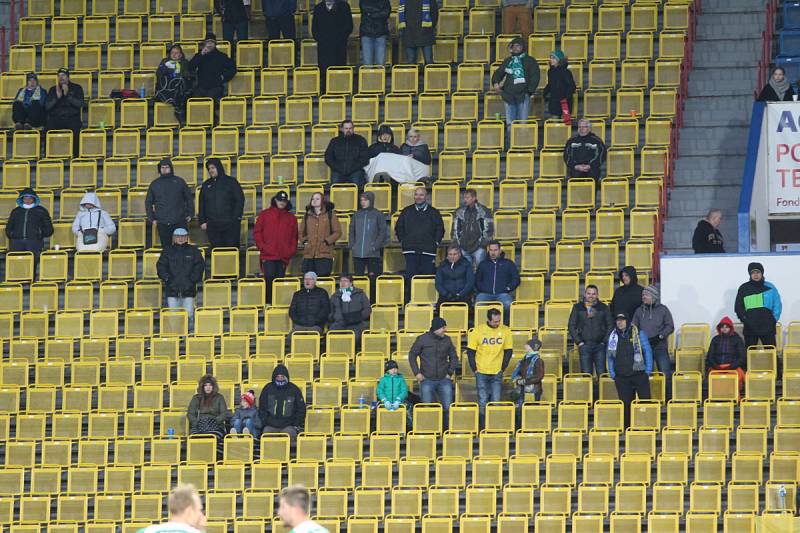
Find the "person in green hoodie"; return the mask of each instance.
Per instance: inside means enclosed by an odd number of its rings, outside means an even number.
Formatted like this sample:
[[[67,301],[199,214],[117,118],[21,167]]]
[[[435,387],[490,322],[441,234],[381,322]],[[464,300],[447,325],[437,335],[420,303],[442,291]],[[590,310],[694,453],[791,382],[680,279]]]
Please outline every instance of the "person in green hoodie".
[[[377,388],[376,395],[379,402],[383,404],[386,409],[391,410],[396,410],[403,404],[408,396],[408,388],[405,379],[399,372],[398,363],[394,360],[390,359],[385,364],[385,374],[380,380]]]

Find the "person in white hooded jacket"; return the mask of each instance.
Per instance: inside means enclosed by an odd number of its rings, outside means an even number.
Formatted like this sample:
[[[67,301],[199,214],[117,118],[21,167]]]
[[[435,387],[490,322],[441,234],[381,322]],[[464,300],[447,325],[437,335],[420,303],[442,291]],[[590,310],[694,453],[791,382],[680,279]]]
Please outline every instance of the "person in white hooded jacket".
[[[105,251],[108,247],[109,237],[116,233],[116,226],[109,213],[103,210],[97,194],[93,192],[87,192],[80,201],[80,207],[73,222],[72,230],[76,237],[76,251]]]

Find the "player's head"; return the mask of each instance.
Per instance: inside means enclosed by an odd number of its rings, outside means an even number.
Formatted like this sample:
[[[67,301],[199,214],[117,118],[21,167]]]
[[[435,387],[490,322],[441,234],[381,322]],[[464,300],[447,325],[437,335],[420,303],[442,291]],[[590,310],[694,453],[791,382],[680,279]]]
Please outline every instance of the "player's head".
[[[307,520],[310,512],[310,495],[307,489],[301,486],[291,486],[283,489],[280,493],[278,514],[285,526],[293,528]]]

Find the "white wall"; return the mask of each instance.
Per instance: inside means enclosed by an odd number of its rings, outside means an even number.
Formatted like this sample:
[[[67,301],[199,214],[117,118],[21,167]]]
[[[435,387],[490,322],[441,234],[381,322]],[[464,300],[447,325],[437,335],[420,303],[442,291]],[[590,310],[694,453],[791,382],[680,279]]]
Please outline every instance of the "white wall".
[[[660,260],[661,276],[661,301],[671,309],[677,332],[681,324],[703,322],[716,325],[723,315],[729,315],[734,322],[738,322],[734,310],[735,297],[739,286],[748,280],[747,265],[751,262],[761,262],[764,266],[766,280],[774,284],[781,295],[783,310],[780,321],[784,327],[793,321],[800,321],[800,299],[797,287],[800,274],[800,254],[795,253],[764,254],[662,255]]]

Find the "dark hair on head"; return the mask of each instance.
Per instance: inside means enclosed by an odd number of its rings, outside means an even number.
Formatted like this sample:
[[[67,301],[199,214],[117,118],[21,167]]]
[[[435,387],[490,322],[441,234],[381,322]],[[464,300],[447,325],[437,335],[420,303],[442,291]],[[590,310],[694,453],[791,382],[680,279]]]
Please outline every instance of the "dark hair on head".
[[[785,71],[784,67],[780,66],[776,66],[774,69],[773,67],[772,74],[779,70],[785,75],[786,71]]]
[[[348,279],[352,284],[353,280],[353,275],[349,273],[343,273],[341,274],[340,275],[340,280],[343,279]]]
[[[599,292],[599,291],[598,287],[594,284],[590,284],[585,287],[585,290],[592,289]]]
[[[495,239],[491,239],[487,244],[487,249],[489,246],[496,245],[501,248],[502,248],[501,242]]]
[[[353,120],[349,118],[346,118],[340,123],[340,127],[343,127],[346,123],[354,124]]]
[[[474,197],[477,197],[477,191],[473,188],[468,188],[464,190],[464,194],[466,194],[470,195]]]
[[[453,251],[457,251],[461,254],[461,250],[459,246],[455,244],[450,244],[447,248],[447,252]]]
[[[494,317],[497,316],[501,316],[501,312],[496,308],[491,308],[487,310],[487,319],[490,320]]]

